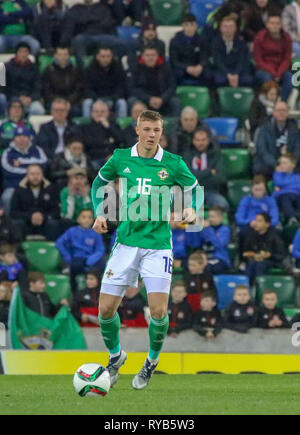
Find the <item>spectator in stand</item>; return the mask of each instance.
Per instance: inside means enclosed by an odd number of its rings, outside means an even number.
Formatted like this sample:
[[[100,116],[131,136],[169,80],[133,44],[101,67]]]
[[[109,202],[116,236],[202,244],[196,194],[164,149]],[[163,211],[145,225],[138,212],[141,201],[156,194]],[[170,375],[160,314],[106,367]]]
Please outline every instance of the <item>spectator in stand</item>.
[[[50,299],[47,293],[45,292],[46,284],[45,276],[39,272],[29,272],[28,277],[28,285],[20,286],[23,303],[29,308],[34,311],[41,315],[49,318],[53,318],[57,313],[61,306],[69,306],[68,300],[63,297],[58,305],[53,304]]]
[[[146,8],[146,4],[145,0],[114,0],[114,2],[108,2],[108,4],[113,4],[115,16],[118,18],[117,24],[127,26],[140,26],[141,24],[145,8]]]
[[[67,141],[65,145],[64,151],[54,156],[50,166],[50,178],[56,185],[59,190],[66,186],[68,181],[68,177],[72,172],[72,168],[81,168],[86,170],[89,181],[93,180],[95,176],[95,172],[92,165],[89,157],[85,154],[83,142],[79,139],[75,137],[70,137]]]
[[[62,0],[40,0],[33,8],[33,26],[36,37],[40,42],[42,47],[48,52],[54,51],[54,47],[57,47],[61,38],[64,22],[65,15],[67,10],[67,7]]]
[[[171,217],[170,224],[172,232],[173,259],[173,268],[182,267],[186,265],[188,254],[186,235],[186,225],[174,219],[174,215]]]
[[[76,221],[82,209],[93,209],[91,197],[91,190],[90,186],[88,182],[86,171],[84,168],[74,168],[69,171],[68,185],[61,190],[60,195],[61,213],[61,217],[72,221]]]
[[[257,322],[257,308],[253,302],[251,301],[249,288],[245,285],[237,285],[234,292],[234,300],[227,308],[224,315],[224,319],[223,324],[224,328],[233,330],[234,331],[242,333],[247,333],[249,329],[255,327]]]
[[[122,300],[118,310],[119,315],[120,319],[122,325],[128,327],[147,327],[148,325],[145,318],[145,301],[140,293],[140,286],[138,287],[127,287],[125,294]]]
[[[199,119],[197,111],[193,107],[187,106],[181,110],[180,118],[177,123],[173,131],[170,136],[170,140],[171,144],[170,147],[170,151],[181,156],[186,152],[191,151],[192,147],[192,142],[194,133],[196,129],[204,126],[204,123]]]
[[[188,258],[188,266],[185,272],[184,280],[186,285],[187,293],[187,299],[191,307],[193,312],[198,310],[200,306],[201,295],[206,291],[211,291],[216,293],[216,289],[212,274],[207,268],[208,263],[207,258],[205,252],[199,251],[194,251]]]
[[[215,86],[228,86],[232,87],[245,86],[252,86],[254,79],[249,52],[246,43],[240,39],[237,33],[238,28],[236,22],[236,15],[232,14],[222,19],[219,26],[220,33],[213,39],[211,52],[213,61],[213,79]]]
[[[295,258],[296,264],[296,268],[300,269],[300,229],[298,229],[294,237],[292,245],[292,257]]]
[[[144,102],[147,105],[149,109],[159,111],[166,116],[179,116],[181,107],[178,99],[175,95],[176,87],[175,81],[170,66],[159,57],[158,49],[154,46],[148,46],[143,49],[141,57],[137,66],[128,72],[128,84],[130,97],[128,102],[130,109],[137,100]]]
[[[282,24],[284,31],[288,33],[292,41],[292,51],[296,58],[300,58],[300,19],[299,21],[300,13],[300,0],[296,0],[291,3],[286,5],[282,13]]]
[[[295,171],[297,160],[292,154],[288,153],[282,155],[279,160],[279,164],[276,168],[276,170],[273,175],[273,183],[274,189],[273,196],[277,201],[280,212],[282,213],[286,223],[289,224],[300,222],[300,174],[296,174]]]
[[[5,244],[10,244],[16,246],[18,246],[23,240],[23,236],[20,228],[14,224],[14,223],[10,217],[5,214],[4,208],[1,199],[0,202],[0,245]]]
[[[101,283],[101,277],[98,270],[89,269],[85,276],[86,287],[81,290],[76,292],[74,296],[74,300],[72,306],[72,313],[82,327],[92,327],[99,326],[98,312],[99,296],[99,290]]]
[[[285,102],[281,101],[275,104],[272,117],[266,120],[259,129],[256,144],[256,152],[253,158],[253,170],[255,174],[260,174],[264,175],[268,178],[271,178],[277,164],[278,158],[283,154],[290,152],[296,156],[298,161],[300,161],[299,134],[299,129],[295,120],[288,118],[289,114],[288,106]]]
[[[3,281],[1,282],[0,283],[0,323],[4,324],[6,329],[7,327],[8,329],[8,325],[9,309],[12,291],[12,283],[8,281]]]
[[[276,291],[272,290],[266,290],[263,295],[262,304],[259,308],[258,311],[257,326],[261,328],[267,329],[282,328],[290,328],[290,325],[288,321],[282,308],[277,306],[278,300]]]
[[[23,0],[7,0],[0,3],[0,29],[1,33],[0,38],[0,53],[6,53],[15,48],[18,43],[23,42],[29,45],[31,50],[34,55],[38,54],[41,46],[37,40],[27,33],[26,24],[30,22],[32,18],[32,11],[28,4]]]
[[[144,49],[149,46],[152,47],[156,47],[159,54],[159,59],[164,60],[166,52],[165,42],[159,39],[157,33],[157,26],[155,22],[151,17],[147,16],[148,17],[143,18],[141,30],[141,34],[137,40],[130,41],[131,51],[128,56],[128,64],[130,68],[134,68],[137,64],[138,60],[140,57]]]
[[[108,157],[113,153],[114,149],[122,146],[124,140],[122,131],[116,122],[112,119],[108,105],[102,101],[97,101],[92,105],[91,121],[90,123],[82,125],[80,129],[81,136],[85,147],[86,154],[89,156],[96,171],[103,165]]]
[[[37,165],[30,165],[27,169],[26,177],[20,183],[13,195],[11,205],[11,217],[16,221],[16,226],[21,228],[24,237],[31,235],[38,236],[42,236],[47,240],[55,241],[59,234],[59,220],[60,214],[58,198],[53,187],[48,180],[45,179],[42,168]]]
[[[206,127],[200,127],[195,130],[193,134],[193,138],[192,142],[193,146],[193,150],[184,152],[183,158],[192,172],[196,177],[200,185],[205,187],[205,202],[208,207],[216,205],[221,206],[224,210],[228,210],[228,204],[225,198],[219,193],[222,186],[226,182],[224,165],[219,145],[212,137],[211,131]]]
[[[258,132],[255,134],[257,128],[261,126],[273,113],[275,105],[280,99],[280,89],[278,84],[274,81],[267,81],[262,85],[259,93],[254,99],[251,106],[249,117],[251,138],[254,142],[257,136]]]
[[[15,52],[15,57],[5,64],[6,74],[6,85],[4,91],[8,100],[14,97],[18,97],[21,101],[24,107],[25,113],[31,115],[41,115],[45,114],[45,110],[40,100],[41,83],[39,70],[37,64],[32,62],[29,57],[30,53],[30,46],[24,42],[20,42],[17,46]]]
[[[187,294],[186,290],[185,283],[181,281],[177,281],[172,284],[171,295],[171,299],[169,302],[168,310],[169,320],[169,327],[168,334],[172,337],[176,338],[183,330],[191,329],[192,323],[192,313],[191,308],[186,298]]]
[[[256,36],[254,40],[254,49],[253,54],[257,69],[256,76],[257,81],[261,84],[267,81],[272,80],[282,84],[282,90],[281,95],[283,100],[286,101],[292,89],[292,74],[290,70],[290,67],[292,55],[292,42],[290,36],[286,32],[282,30],[282,22],[280,14],[273,13],[268,16],[268,18],[265,29],[260,31]]]
[[[76,131],[75,127],[72,123],[68,121],[68,118],[70,110],[70,103],[64,99],[59,97],[54,99],[51,105],[51,114],[53,117],[52,121],[46,123],[42,125],[37,136],[35,140],[36,144],[40,146],[45,152],[50,160],[52,160],[55,154],[58,154],[64,151],[64,147],[66,139]]]
[[[20,274],[23,270],[23,266],[16,256],[16,248],[12,245],[0,245],[0,281],[9,281],[15,284],[19,279]]]
[[[97,100],[101,100],[107,103],[110,109],[115,112],[116,117],[127,117],[127,103],[125,99],[125,73],[121,63],[114,58],[114,54],[111,48],[107,47],[100,47],[92,61],[91,65],[85,70],[85,82],[84,99],[82,107],[83,116],[90,117],[93,103]]]
[[[33,145],[31,139],[32,132],[24,126],[16,127],[14,134],[14,139],[10,144],[9,148],[6,149],[2,155],[1,159],[3,182],[3,186],[4,190],[2,196],[4,207],[6,214],[9,214],[10,208],[10,202],[15,189],[26,174],[28,166],[34,164],[40,165],[44,170],[48,160],[46,155],[42,149],[38,146]]]
[[[136,132],[137,120],[139,116],[143,111],[147,109],[146,105],[140,101],[136,101],[133,105],[131,109],[131,113],[132,123],[126,127],[123,131],[124,139],[124,141],[127,147],[130,147],[134,145],[138,141],[138,137]]]
[[[78,65],[82,66],[82,60],[87,54],[88,48],[93,45],[104,45],[112,47],[119,58],[127,53],[126,41],[123,40],[115,35],[115,29],[113,13],[107,2],[102,2],[93,3],[93,0],[84,0],[82,4],[76,4],[67,11],[65,19],[64,29],[61,40],[62,45],[68,46],[72,43],[77,60]]]
[[[81,103],[83,92],[82,76],[80,70],[75,66],[73,64],[70,57],[70,49],[67,47],[58,46],[55,50],[54,58],[52,64],[47,67],[42,76],[42,92],[47,108],[49,108],[54,100],[58,97],[62,98],[69,102],[71,106],[70,108],[71,116],[81,116]]]
[[[19,126],[23,126],[27,127],[27,129],[31,131],[33,137],[36,135],[32,126],[29,122],[24,119],[24,108],[22,103],[20,99],[15,97],[10,100],[7,111],[7,118],[2,121],[0,128],[0,150],[4,151],[8,147],[10,142],[14,139],[14,133],[15,129]]]
[[[193,330],[203,337],[207,339],[214,339],[221,332],[222,328],[222,320],[220,311],[216,308],[216,295],[212,292],[208,291],[203,293],[200,304],[200,309],[196,311],[193,315]]]
[[[275,6],[272,0],[252,0],[249,5],[242,14],[244,24],[243,25],[243,31],[242,33],[245,41],[248,43],[250,52],[254,51],[253,50],[253,42],[255,37],[258,32],[264,29],[269,15],[273,13],[275,9]]]
[[[253,285],[257,276],[266,274],[271,267],[282,267],[282,264],[285,257],[285,251],[284,244],[281,238],[278,234],[275,228],[271,227],[271,219],[269,215],[265,213],[261,213],[256,216],[255,223],[245,238],[243,257],[247,262],[246,269],[246,273],[249,279],[250,285]]]
[[[192,14],[187,14],[182,19],[182,26],[183,30],[175,34],[170,43],[170,62],[177,80],[177,85],[186,85],[209,86],[210,82],[210,73],[208,65],[208,56],[209,58],[208,48],[205,42],[198,32],[198,25],[195,16]]]

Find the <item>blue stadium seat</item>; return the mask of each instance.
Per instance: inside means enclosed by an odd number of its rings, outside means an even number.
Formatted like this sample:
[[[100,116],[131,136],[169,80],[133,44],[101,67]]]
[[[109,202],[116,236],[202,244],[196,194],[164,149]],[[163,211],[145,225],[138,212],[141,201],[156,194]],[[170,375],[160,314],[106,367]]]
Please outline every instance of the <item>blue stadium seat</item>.
[[[241,275],[215,275],[214,279],[217,290],[218,300],[218,307],[220,310],[224,309],[233,301],[234,291],[236,286],[241,284],[249,286],[249,281],[247,276]]]
[[[221,145],[237,145],[241,143],[235,140],[235,138],[239,122],[238,118],[224,118],[220,117],[218,118],[205,118],[203,121],[209,126],[212,131],[212,133],[216,136],[218,140]]]
[[[223,1],[224,0],[211,0],[213,1],[205,0],[189,0],[189,5],[190,13],[192,13],[196,17],[198,25],[202,28],[206,23],[208,15],[221,5],[222,5]]]
[[[131,26],[118,26],[117,29],[117,36],[125,40],[135,40],[140,36],[141,30],[139,27]]]

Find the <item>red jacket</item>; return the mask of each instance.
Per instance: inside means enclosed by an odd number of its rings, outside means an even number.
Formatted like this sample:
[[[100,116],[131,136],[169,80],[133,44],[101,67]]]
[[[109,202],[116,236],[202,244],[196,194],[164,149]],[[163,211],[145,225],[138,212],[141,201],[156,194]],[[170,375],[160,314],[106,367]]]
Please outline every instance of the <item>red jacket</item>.
[[[253,54],[257,69],[266,71],[273,75],[274,78],[279,78],[290,68],[292,49],[292,42],[290,37],[287,32],[282,31],[281,39],[275,40],[270,37],[268,30],[264,29],[257,34],[254,40],[254,50]]]

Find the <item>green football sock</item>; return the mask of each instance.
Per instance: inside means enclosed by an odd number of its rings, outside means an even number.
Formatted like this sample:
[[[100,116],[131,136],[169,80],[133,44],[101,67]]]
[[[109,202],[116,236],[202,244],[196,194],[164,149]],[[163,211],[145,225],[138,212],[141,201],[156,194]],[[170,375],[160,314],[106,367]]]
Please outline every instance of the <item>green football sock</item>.
[[[111,355],[120,353],[121,348],[120,345],[119,335],[120,323],[120,318],[117,311],[114,317],[107,319],[103,319],[99,316],[100,327],[103,339],[105,344]]]
[[[169,317],[167,313],[163,318],[159,319],[155,319],[151,317],[149,328],[150,348],[148,358],[151,360],[157,360],[161,351],[163,345],[164,339],[168,331],[169,325]]]

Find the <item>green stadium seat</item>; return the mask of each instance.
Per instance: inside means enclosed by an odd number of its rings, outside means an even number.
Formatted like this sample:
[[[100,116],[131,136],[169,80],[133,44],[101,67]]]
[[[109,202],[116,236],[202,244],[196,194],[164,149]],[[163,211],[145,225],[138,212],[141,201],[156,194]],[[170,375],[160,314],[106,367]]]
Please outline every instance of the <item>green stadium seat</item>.
[[[284,226],[282,236],[285,243],[285,246],[288,248],[290,244],[294,243],[293,242],[294,237],[297,231],[300,227],[300,225],[299,223],[295,223],[295,224]]]
[[[83,117],[83,116],[81,117],[74,117],[72,118],[72,122],[77,125],[82,125],[87,124],[91,122],[91,118],[87,117]]]
[[[289,321],[290,320],[297,314],[300,314],[300,308],[284,308],[284,310],[285,314]]]
[[[296,300],[296,290],[295,283],[293,277],[289,276],[283,276],[265,275],[256,278],[256,293],[257,303],[261,302],[263,293],[266,290],[275,290],[277,294],[278,298],[278,305],[281,307],[294,307]]]
[[[247,149],[231,149],[222,149],[221,151],[224,161],[226,176],[228,180],[236,179],[240,179],[244,178],[245,179],[250,177],[251,163],[251,157]]]
[[[78,292],[79,291],[82,290],[86,288],[86,278],[84,274],[79,274],[81,275],[77,275],[75,279],[77,287]]]
[[[90,65],[93,59],[93,56],[91,55],[86,55],[88,56],[84,56],[83,61],[83,67],[86,68]]]
[[[45,274],[46,284],[46,290],[53,304],[59,304],[60,300],[64,298],[70,301],[71,299],[71,289],[69,277],[65,275],[49,274]]]
[[[48,55],[44,54],[38,57],[38,61],[39,71],[41,73],[43,73],[46,68],[51,64],[53,60],[53,56],[52,55]],[[76,61],[74,56],[71,56],[71,62],[75,65],[76,65]]]
[[[240,201],[244,196],[248,195],[251,191],[251,180],[230,180],[227,184],[227,198],[229,202],[230,205],[234,211],[236,210]]]
[[[150,0],[148,1],[150,8],[150,14],[157,23],[159,25],[181,25],[181,19],[183,15],[184,11],[184,2],[181,0]]]
[[[183,107],[187,106],[191,106],[197,111],[200,118],[205,118],[209,116],[210,112],[211,100],[208,87],[186,86],[178,86],[176,90],[176,94],[180,100]]]
[[[217,91],[220,109],[220,116],[225,117],[237,117],[240,121],[247,119],[249,114],[254,94],[252,89],[247,87],[240,87],[236,88],[226,87],[221,87],[217,89]]]
[[[61,257],[59,252],[55,246],[55,242],[35,241],[27,241],[22,243],[23,248],[27,259],[29,263],[29,269],[31,270],[38,271],[44,273],[55,273],[59,271],[59,267],[61,262]]]
[[[130,117],[118,117],[116,121],[118,125],[119,125],[121,129],[124,129],[132,123],[132,118]]]
[[[165,116],[163,125],[164,131],[164,132],[167,136],[171,134],[175,127],[178,120],[178,118],[174,117],[166,117]]]

